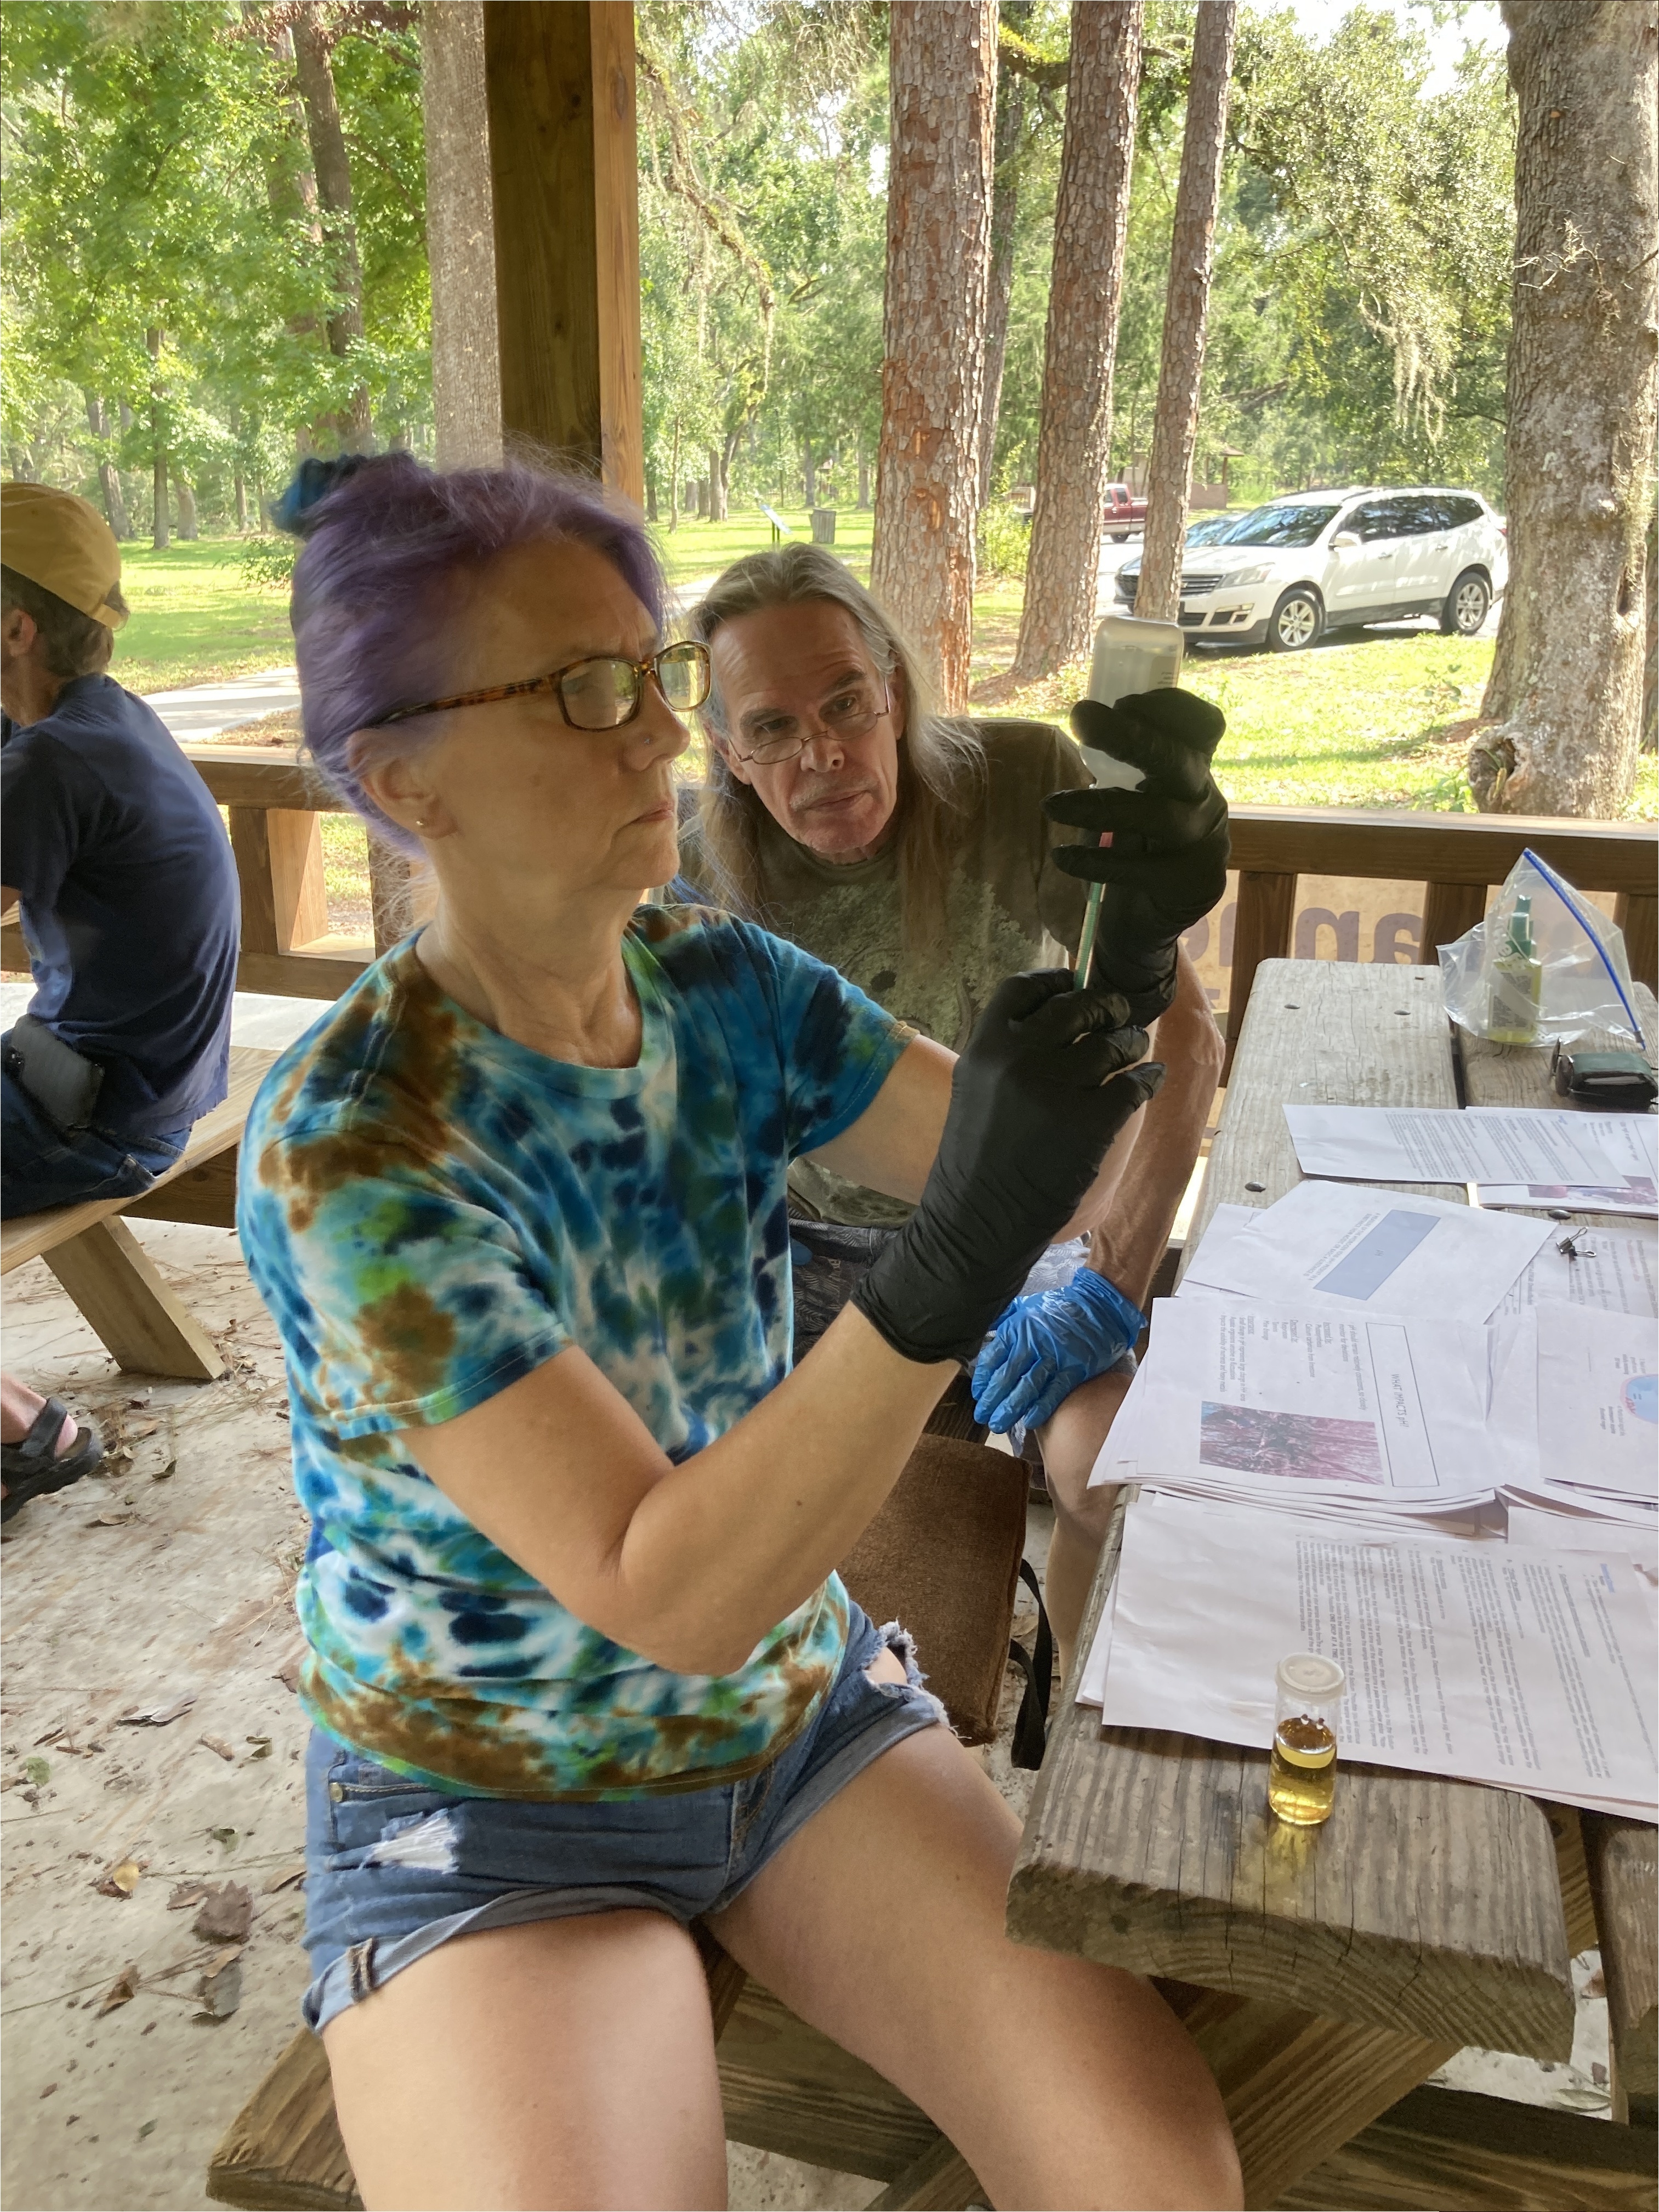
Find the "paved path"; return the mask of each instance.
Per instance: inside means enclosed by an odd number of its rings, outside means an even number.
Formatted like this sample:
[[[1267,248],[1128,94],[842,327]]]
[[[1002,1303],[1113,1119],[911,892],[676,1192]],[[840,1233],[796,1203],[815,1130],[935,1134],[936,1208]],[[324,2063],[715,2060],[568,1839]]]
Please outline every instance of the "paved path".
[[[291,665],[253,672],[224,683],[148,694],[147,701],[177,739],[204,740],[240,726],[278,712],[298,708],[300,698],[296,669]]]

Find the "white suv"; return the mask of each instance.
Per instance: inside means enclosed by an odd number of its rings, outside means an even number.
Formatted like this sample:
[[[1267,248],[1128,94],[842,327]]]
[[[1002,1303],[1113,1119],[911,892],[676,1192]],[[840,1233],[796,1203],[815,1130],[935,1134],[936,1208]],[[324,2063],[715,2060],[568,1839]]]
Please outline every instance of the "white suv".
[[[1222,533],[1184,556],[1179,621],[1183,628],[1218,641],[1267,645],[1283,653],[1306,648],[1327,629],[1433,614],[1447,635],[1474,636],[1507,585],[1505,524],[1478,493],[1428,487],[1405,490],[1352,489],[1281,497],[1240,516]],[[1132,611],[1142,558],[1137,552],[1117,573],[1116,598]]]

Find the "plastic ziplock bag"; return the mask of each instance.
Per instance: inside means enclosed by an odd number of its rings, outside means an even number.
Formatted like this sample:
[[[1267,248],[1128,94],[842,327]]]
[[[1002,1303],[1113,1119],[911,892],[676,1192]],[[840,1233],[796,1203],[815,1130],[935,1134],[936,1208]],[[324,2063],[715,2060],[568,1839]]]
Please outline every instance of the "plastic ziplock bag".
[[[1644,1050],[1623,935],[1618,927],[1528,848],[1513,866],[1488,915],[1463,937],[1438,949],[1447,1010],[1458,1024],[1475,1035],[1511,1042],[1565,1040],[1599,1028],[1624,1030]]]

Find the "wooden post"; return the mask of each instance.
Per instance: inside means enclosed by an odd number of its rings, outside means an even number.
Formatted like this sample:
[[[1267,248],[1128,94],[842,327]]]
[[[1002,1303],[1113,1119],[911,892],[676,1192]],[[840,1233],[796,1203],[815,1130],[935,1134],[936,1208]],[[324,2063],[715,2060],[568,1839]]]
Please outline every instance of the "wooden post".
[[[483,50],[492,179],[502,428],[507,443],[523,440],[593,472],[637,504],[643,497],[635,53],[630,0],[483,0]]]
[[[483,13],[481,0],[426,0],[421,13],[422,102],[428,178],[426,222],[432,299],[433,391],[436,459],[441,470],[500,464],[502,431],[489,118],[485,80]]]
[[[230,835],[240,884],[243,953],[284,954],[328,934],[328,923],[319,820],[314,812],[231,805]]]

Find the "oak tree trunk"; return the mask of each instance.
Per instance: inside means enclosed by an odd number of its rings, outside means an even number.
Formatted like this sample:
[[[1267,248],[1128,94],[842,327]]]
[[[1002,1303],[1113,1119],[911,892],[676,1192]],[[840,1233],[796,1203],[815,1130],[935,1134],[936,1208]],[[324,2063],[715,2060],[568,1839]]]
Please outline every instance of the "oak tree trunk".
[[[153,365],[151,392],[151,421],[153,497],[152,550],[165,550],[171,543],[167,498],[167,459],[165,404],[157,372],[163,334],[158,326],[152,326],[146,331],[146,348]]]
[[[118,472],[106,453],[100,457],[97,465],[100,490],[109,526],[118,542],[132,535]],[[90,392],[82,394],[92,436],[100,441],[110,434],[112,426],[103,402]]]
[[[983,384],[996,66],[996,0],[891,0],[890,61],[890,131],[881,434],[878,462],[872,591],[916,646],[945,712],[965,708],[972,634],[979,434]]]
[[[200,538],[194,490],[181,477],[176,480],[175,493],[178,513],[178,535],[181,541],[195,541]]]
[[[345,359],[363,337],[362,281],[352,205],[350,166],[333,76],[328,39],[319,13],[310,8],[295,9],[291,27],[298,84],[310,148],[325,238],[334,255],[331,281],[337,305],[325,321],[329,348],[337,358]],[[369,396],[366,386],[356,385],[346,407],[332,422],[343,451],[360,451],[369,446],[372,428]]]
[[[709,494],[708,503],[709,520],[718,522],[727,520],[727,489],[724,470],[724,454],[721,447],[708,448],[708,458]]]
[[[1510,574],[1491,678],[1470,753],[1469,780],[1482,809],[1528,814],[1617,817],[1630,796],[1638,752],[1644,641],[1644,532],[1656,434],[1656,235],[1659,234],[1659,9],[1651,0],[1504,0],[1510,78],[1517,100],[1516,239],[1507,388],[1506,473]]]
[[[482,8],[476,0],[426,0],[421,12],[422,106],[427,177],[426,224],[431,289],[433,403],[437,464],[441,469],[498,465],[503,451],[494,224]]]
[[[1036,496],[1021,626],[1012,673],[1030,682],[1081,653],[1089,641],[1097,601],[1104,490],[1109,477],[1113,373],[1122,290],[1144,12],[1141,0],[1073,0],[1071,53],[1045,349]]]
[[[994,142],[994,179],[990,242],[991,259],[986,318],[986,354],[980,428],[979,507],[985,507],[990,498],[1012,293],[1027,88],[1024,78],[1004,70],[998,77]],[[1028,30],[1035,0],[1002,0],[1000,21],[1023,33]]]
[[[1152,444],[1147,481],[1147,512],[1136,613],[1170,622],[1177,617],[1189,486],[1195,448],[1237,13],[1237,0],[1205,0],[1196,9],[1182,154],[1174,220]]]

